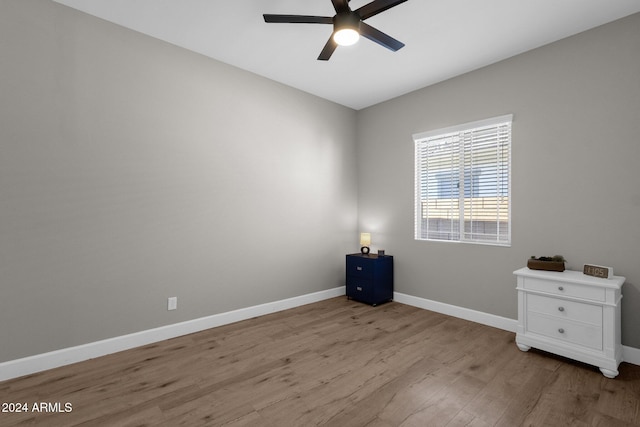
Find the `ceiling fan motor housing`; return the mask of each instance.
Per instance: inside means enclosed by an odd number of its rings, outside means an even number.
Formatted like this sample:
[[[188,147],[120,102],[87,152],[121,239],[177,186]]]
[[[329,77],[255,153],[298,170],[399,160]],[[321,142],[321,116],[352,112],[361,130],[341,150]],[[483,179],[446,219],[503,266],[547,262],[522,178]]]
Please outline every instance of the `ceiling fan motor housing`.
[[[351,11],[345,11],[337,14],[333,17],[334,31],[348,28],[360,32],[360,25],[361,19],[359,15],[355,12]]]

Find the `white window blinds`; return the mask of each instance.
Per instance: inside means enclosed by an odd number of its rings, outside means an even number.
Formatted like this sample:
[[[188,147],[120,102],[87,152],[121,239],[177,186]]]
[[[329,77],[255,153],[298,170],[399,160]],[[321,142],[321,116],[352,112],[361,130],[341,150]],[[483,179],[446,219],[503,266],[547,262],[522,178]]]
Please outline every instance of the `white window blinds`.
[[[510,245],[510,159],[512,114],[486,120],[414,135],[416,168],[415,189],[415,239],[420,240],[441,240],[506,245]]]

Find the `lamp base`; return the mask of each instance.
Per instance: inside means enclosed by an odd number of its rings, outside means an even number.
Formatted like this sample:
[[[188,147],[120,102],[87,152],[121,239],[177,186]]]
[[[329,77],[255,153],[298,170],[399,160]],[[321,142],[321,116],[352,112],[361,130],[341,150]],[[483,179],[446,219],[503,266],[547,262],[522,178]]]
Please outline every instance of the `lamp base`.
[[[362,246],[361,249],[361,253],[364,255],[366,255],[370,253],[370,248],[367,246]]]

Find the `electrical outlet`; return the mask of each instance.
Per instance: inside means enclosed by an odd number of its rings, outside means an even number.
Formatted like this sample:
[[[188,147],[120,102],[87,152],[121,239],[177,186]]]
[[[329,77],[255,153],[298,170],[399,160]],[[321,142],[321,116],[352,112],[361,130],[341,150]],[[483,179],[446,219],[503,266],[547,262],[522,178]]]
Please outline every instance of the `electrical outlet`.
[[[177,297],[169,297],[168,300],[168,310],[176,310],[177,308]]]

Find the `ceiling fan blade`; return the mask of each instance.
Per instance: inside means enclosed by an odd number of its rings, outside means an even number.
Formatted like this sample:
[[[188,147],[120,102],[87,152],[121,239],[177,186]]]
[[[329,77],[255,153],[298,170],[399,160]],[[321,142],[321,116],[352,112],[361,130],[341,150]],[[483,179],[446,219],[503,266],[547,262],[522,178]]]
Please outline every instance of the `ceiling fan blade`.
[[[306,23],[329,24],[333,24],[333,18],[331,17],[311,16],[303,15],[290,15],[268,14],[263,14],[265,22],[270,23]]]
[[[397,51],[406,45],[403,43],[378,30],[371,26],[363,22],[360,22],[360,35],[376,43],[393,51]]]
[[[329,60],[331,56],[337,47],[338,46],[336,42],[335,42],[333,38],[333,33],[332,35],[327,42],[324,47],[317,59],[325,61]]]
[[[348,0],[331,0],[335,10],[338,14],[339,13],[347,11],[351,11],[348,4]]]
[[[362,20],[366,19],[380,13],[408,0],[375,0],[363,6],[354,11],[360,16]]]

